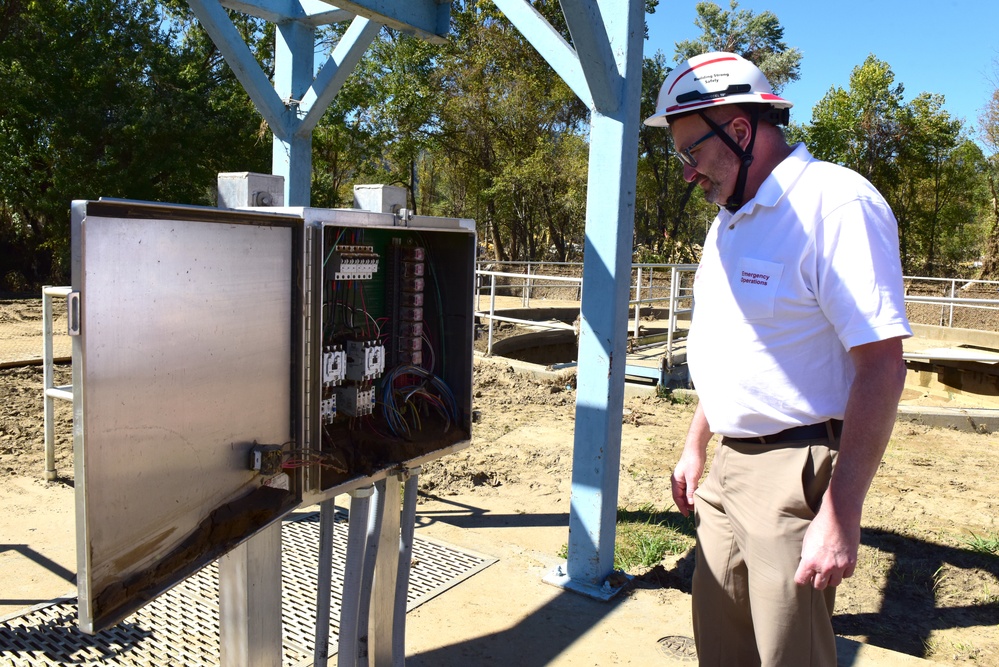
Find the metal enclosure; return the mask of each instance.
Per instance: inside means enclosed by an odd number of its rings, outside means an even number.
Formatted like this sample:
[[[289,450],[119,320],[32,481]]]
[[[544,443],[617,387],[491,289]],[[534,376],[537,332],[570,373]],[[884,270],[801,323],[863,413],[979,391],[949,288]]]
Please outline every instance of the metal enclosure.
[[[473,302],[476,239],[473,220],[404,215],[347,209],[285,208],[303,217],[309,234],[313,258],[310,289],[309,364],[307,368],[309,447],[335,456],[336,464],[311,469],[306,488],[306,501],[319,501],[384,478],[389,472],[412,468],[468,445],[471,429]],[[328,361],[327,347],[338,342],[336,299],[331,287],[337,284],[334,247],[346,239],[372,250],[378,266],[369,279],[353,281],[356,329],[366,329],[361,320],[372,325],[366,334],[356,338],[377,338],[385,342],[385,373],[375,378],[376,404],[371,415],[361,420],[343,412],[339,403],[337,417],[323,421],[323,403],[332,393],[323,380],[324,361]],[[396,324],[393,310],[407,307],[392,298],[406,290],[399,284],[402,260],[393,259],[393,246],[423,248],[424,282],[423,318],[427,343],[418,365],[428,370],[433,380],[408,374],[395,375],[395,382],[389,382],[392,372],[408,362],[393,350],[406,335]],[[445,392],[433,386],[441,380],[455,404],[450,424],[440,420],[429,403],[411,402],[410,407],[423,410],[422,416],[413,418],[411,431],[394,434],[386,421],[387,391],[393,387],[422,385],[432,395]],[[383,322],[376,334],[375,321]],[[336,395],[342,404],[343,392]]]
[[[403,219],[384,214],[314,209],[225,210],[110,200],[74,202],[72,212],[72,299],[74,412],[80,625],[86,633],[106,628],[300,505],[328,498],[465,446],[470,438],[472,309],[475,237],[471,221],[424,218]],[[433,375],[454,396],[454,409],[445,421],[417,401],[401,412],[421,429],[395,434],[375,409],[398,382],[379,388],[380,378],[344,379],[343,386],[374,386],[373,414],[321,416],[321,403],[331,390],[324,384],[323,327],[333,324],[324,294],[336,294],[335,280],[323,268],[333,242],[348,237],[382,249],[397,239],[426,248],[427,282],[435,284],[426,308],[440,365]],[[388,281],[375,277],[362,288],[366,322],[390,323]],[[369,329],[372,338],[390,348],[394,341]]]

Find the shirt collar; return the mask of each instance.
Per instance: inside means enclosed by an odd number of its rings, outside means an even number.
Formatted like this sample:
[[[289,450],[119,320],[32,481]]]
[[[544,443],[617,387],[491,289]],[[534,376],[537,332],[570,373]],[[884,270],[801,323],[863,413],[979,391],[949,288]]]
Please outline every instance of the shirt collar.
[[[764,181],[753,198],[747,202],[734,214],[723,209],[719,212],[719,216],[729,221],[751,214],[756,206],[773,207],[777,205],[784,195],[799,178],[809,162],[814,160],[804,144],[799,142],[792,148],[792,152],[782,161],[778,164]]]

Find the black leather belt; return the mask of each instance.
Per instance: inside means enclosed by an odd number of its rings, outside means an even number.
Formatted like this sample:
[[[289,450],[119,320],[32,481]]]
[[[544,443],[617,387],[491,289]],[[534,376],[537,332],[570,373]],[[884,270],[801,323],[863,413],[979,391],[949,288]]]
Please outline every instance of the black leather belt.
[[[842,432],[843,420],[831,419],[826,422],[789,428],[774,434],[762,436],[736,438],[726,437],[725,439],[737,442],[751,444],[774,444],[797,441],[829,439],[830,427],[834,438],[839,438]]]

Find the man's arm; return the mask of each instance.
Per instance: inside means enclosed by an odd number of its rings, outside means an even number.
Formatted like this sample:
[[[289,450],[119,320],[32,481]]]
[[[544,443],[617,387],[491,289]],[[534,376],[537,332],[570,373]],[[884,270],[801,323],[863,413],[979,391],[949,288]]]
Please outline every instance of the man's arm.
[[[806,532],[803,542],[801,560],[795,576],[796,583],[821,590],[828,586],[835,586],[853,574],[856,564],[860,538],[860,523],[864,499],[879,465],[893,428],[905,377],[901,337],[853,347],[849,352],[856,371],[847,404],[839,452],[834,472],[818,513]]]
[[[694,494],[704,470],[706,455],[706,447],[712,436],[708,423],[704,415],[702,407],[698,404],[688,430],[683,453],[671,477],[671,486],[673,499],[679,511],[686,517],[693,510]]]

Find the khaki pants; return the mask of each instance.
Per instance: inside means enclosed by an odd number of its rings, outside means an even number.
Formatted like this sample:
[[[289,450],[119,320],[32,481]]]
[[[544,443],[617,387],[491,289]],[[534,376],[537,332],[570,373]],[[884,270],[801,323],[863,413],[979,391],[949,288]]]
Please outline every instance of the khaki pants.
[[[839,442],[814,441],[774,444],[750,444],[723,439],[703,486],[696,491],[697,554],[693,582],[693,623],[699,661],[701,666],[836,667],[835,636],[831,625],[835,588],[817,591],[809,586],[797,586],[793,578],[799,562],[804,533],[818,508],[832,472]]]

